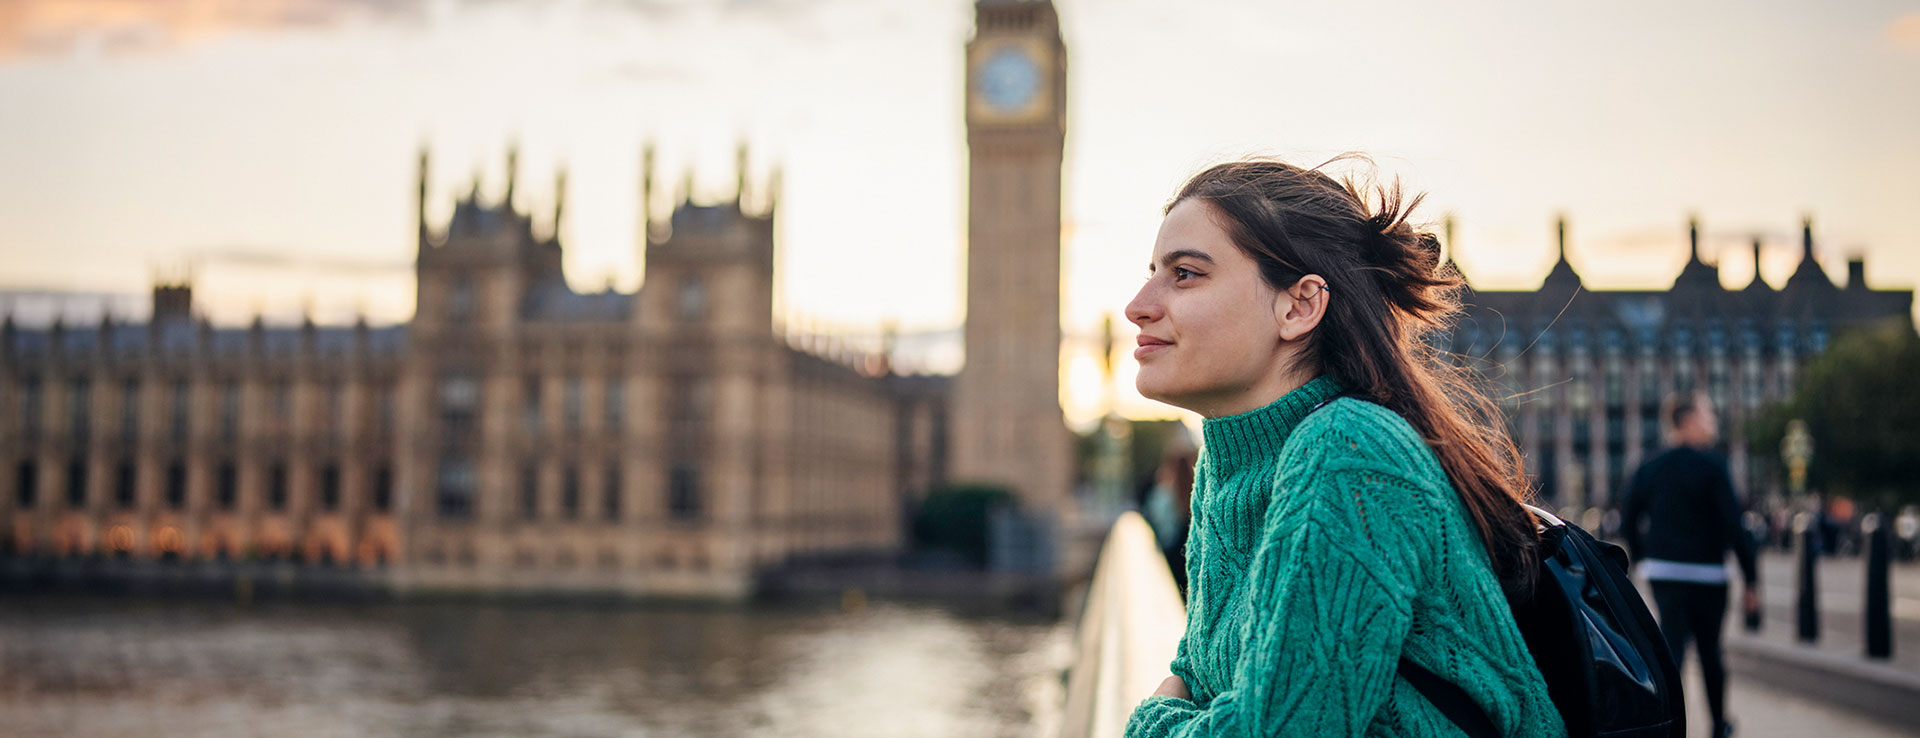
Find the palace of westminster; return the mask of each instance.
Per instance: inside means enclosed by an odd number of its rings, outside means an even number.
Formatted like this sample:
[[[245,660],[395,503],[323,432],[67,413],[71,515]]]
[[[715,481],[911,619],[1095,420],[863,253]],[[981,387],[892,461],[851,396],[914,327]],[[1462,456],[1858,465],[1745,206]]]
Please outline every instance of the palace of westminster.
[[[752,199],[743,168],[734,202],[696,205],[683,194],[666,219],[649,218],[654,168],[650,152],[641,165],[645,283],[636,293],[577,293],[562,276],[559,237],[536,235],[531,216],[514,209],[512,172],[503,202],[463,195],[446,224],[427,223],[426,154],[420,164],[415,316],[403,326],[214,327],[196,314],[189,284],[157,285],[148,321],[25,327],[6,317],[0,349],[0,558],[285,561],[353,570],[396,590],[563,591],[734,597],[750,592],[756,573],[798,558],[898,551],[915,499],[947,482],[983,482],[1013,489],[1024,513],[1048,521],[1065,511],[1072,482],[1072,440],[1059,408],[1059,258],[1061,223],[1061,165],[1066,126],[1066,53],[1049,0],[978,0],[965,86],[969,166],[966,365],[957,376],[897,376],[883,357],[827,358],[789,342],[772,320],[778,177]],[[1564,254],[1537,291],[1470,293],[1468,314],[1443,341],[1449,351],[1488,359],[1531,472],[1555,504],[1607,504],[1642,456],[1659,443],[1658,398],[1697,387],[1713,393],[1730,427],[1792,389],[1797,372],[1839,330],[1911,312],[1912,292],[1867,289],[1859,260],[1840,288],[1816,264],[1810,222],[1798,271],[1778,290],[1761,281],[1729,291],[1697,250],[1668,291],[1586,291]],[[1762,481],[1737,435],[1727,450],[1743,491]]]

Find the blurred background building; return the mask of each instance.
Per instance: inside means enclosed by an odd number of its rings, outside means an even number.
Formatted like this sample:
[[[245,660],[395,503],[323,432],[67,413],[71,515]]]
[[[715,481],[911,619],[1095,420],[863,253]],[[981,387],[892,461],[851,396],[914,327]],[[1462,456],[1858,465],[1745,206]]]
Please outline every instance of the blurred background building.
[[[9,551],[17,555],[236,560],[251,557],[383,568],[397,587],[466,590],[595,590],[729,596],[745,593],[757,568],[801,555],[894,550],[900,543],[902,491],[923,491],[939,477],[945,451],[930,426],[945,416],[946,379],[893,377],[885,359],[788,339],[771,319],[776,181],[753,194],[743,170],[732,202],[696,205],[682,193],[670,216],[644,228],[649,279],[638,293],[574,291],[560,273],[563,243],[513,206],[512,178],[502,203],[464,196],[441,228],[426,219],[427,155],[422,153],[416,316],[408,325],[221,329],[196,316],[190,284],[155,286],[152,321],[27,329],[7,321],[0,354],[6,424],[0,436],[15,464],[1,507]]]
[[[1525,462],[1544,499],[1563,509],[1617,505],[1637,464],[1665,444],[1660,403],[1672,392],[1708,391],[1726,429],[1728,460],[1738,489],[1750,498],[1780,492],[1780,480],[1749,451],[1745,423],[1763,409],[1791,395],[1802,367],[1842,331],[1889,319],[1907,320],[1913,307],[1913,290],[1876,290],[1866,286],[1864,258],[1849,260],[1845,287],[1837,286],[1816,261],[1812,218],[1803,223],[1799,266],[1777,290],[1757,275],[1743,289],[1725,289],[1716,267],[1701,260],[1699,223],[1689,223],[1690,257],[1667,291],[1589,290],[1566,257],[1567,229],[1564,218],[1557,225],[1559,258],[1536,291],[1467,291],[1465,314],[1440,343],[1491,379]],[[1762,242],[1753,241],[1754,259],[1758,264]]]
[[[1011,491],[1027,515],[1007,528],[1028,567],[1050,568],[1049,541],[1072,482],[1072,442],[1059,399],[1061,170],[1065,125],[1065,49],[1052,3],[986,0],[978,5],[977,36],[967,46],[971,213],[966,368],[956,376],[895,376],[888,355],[847,351],[773,322],[779,171],[763,185],[750,184],[744,145],[731,202],[695,204],[689,172],[668,218],[653,220],[655,157],[644,149],[639,203],[646,281],[636,293],[575,291],[562,273],[565,170],[545,234],[515,204],[519,154],[509,149],[505,196],[485,203],[477,178],[442,226],[429,222],[429,152],[419,154],[414,316],[406,325],[278,328],[217,328],[196,312],[191,283],[156,285],[150,322],[26,328],[7,318],[0,356],[0,446],[14,466],[0,505],[0,532],[11,555],[176,560],[282,560],[372,568],[392,587],[474,591],[592,591],[730,597],[747,595],[758,572],[802,558],[898,552],[915,499],[953,479]]]

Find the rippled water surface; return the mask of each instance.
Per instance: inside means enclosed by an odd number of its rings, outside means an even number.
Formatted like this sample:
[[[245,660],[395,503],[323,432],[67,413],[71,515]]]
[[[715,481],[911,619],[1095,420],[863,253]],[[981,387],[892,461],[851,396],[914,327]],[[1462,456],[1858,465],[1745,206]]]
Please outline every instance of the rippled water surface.
[[[262,605],[31,597],[0,600],[0,725],[8,736],[871,736],[1040,736],[1057,726],[1061,672],[1069,656],[1067,626],[1041,621],[960,616],[935,608],[877,604],[852,614],[823,608],[614,607],[397,603],[359,606]]]

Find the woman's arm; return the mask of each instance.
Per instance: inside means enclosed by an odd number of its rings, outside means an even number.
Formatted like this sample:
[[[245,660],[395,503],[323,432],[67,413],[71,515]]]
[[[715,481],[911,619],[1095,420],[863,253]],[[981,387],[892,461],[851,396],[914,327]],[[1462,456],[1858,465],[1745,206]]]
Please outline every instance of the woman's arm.
[[[1373,530],[1368,526],[1397,517],[1378,507],[1419,493],[1399,487],[1404,477],[1349,452],[1330,459],[1328,450],[1317,449],[1279,481],[1262,531],[1243,607],[1249,608],[1248,626],[1236,664],[1233,688],[1219,693],[1204,705],[1171,697],[1151,697],[1133,712],[1125,734],[1131,738],[1219,736],[1360,736],[1388,696],[1411,620],[1411,605],[1420,566],[1408,550],[1398,547],[1407,531]]]

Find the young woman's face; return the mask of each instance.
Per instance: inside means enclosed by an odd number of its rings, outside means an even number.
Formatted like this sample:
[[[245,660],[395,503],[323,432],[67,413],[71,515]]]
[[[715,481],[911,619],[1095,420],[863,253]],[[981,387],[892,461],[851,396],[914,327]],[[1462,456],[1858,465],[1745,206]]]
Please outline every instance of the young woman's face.
[[[1126,316],[1141,329],[1134,355],[1140,366],[1135,386],[1145,397],[1215,417],[1256,409],[1283,394],[1290,350],[1282,339],[1282,315],[1290,300],[1262,280],[1254,261],[1232,243],[1228,234],[1213,221],[1219,214],[1214,206],[1202,200],[1185,200],[1176,204],[1164,219],[1155,242],[1148,281],[1126,307]]]

